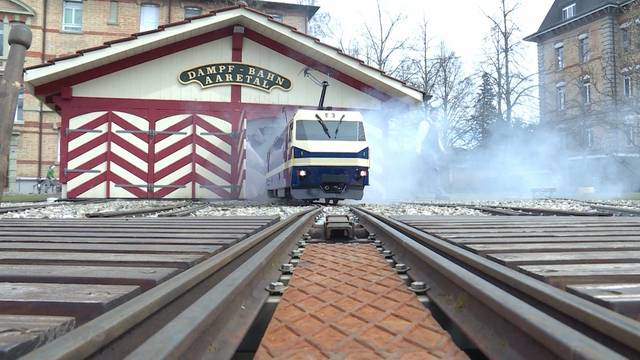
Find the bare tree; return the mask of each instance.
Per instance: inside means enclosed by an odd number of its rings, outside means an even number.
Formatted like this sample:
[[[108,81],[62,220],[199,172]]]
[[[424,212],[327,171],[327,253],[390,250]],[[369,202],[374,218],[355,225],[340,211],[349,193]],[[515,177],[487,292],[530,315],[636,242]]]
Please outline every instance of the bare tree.
[[[380,0],[376,0],[377,15],[375,25],[365,24],[365,35],[363,40],[365,49],[366,61],[391,75],[395,74],[399,68],[402,62],[398,61],[394,61],[394,56],[406,49],[407,37],[397,37],[397,32],[399,24],[407,17],[401,13],[393,15],[389,15],[383,12],[380,2]]]
[[[434,99],[434,103],[437,103],[443,125],[443,132],[449,148],[468,148],[474,146],[478,140],[475,134],[475,126],[471,120],[470,113],[471,108],[470,103],[473,96],[473,82],[471,78],[464,75],[461,62],[454,52],[446,48],[445,43],[440,43],[439,53],[435,58],[438,75],[433,89]]]
[[[315,13],[315,14],[309,21],[307,25],[307,33],[317,37],[324,41],[327,41],[333,38],[335,34],[334,29],[337,25],[333,20],[330,13],[321,9]],[[317,0],[298,0],[298,4],[302,5],[311,6],[317,6]]]
[[[317,37],[324,41],[326,41],[334,37],[334,22],[329,12],[323,11],[318,11],[310,20],[307,26],[307,32],[312,35]]]
[[[499,12],[498,16],[486,16],[492,23],[490,39],[492,44],[492,52],[488,60],[491,67],[499,99],[497,104],[498,110],[502,113],[507,124],[512,124],[514,108],[521,104],[530,94],[535,87],[531,80],[535,74],[524,75],[519,64],[522,59],[521,47],[522,43],[519,34],[520,30],[512,18],[514,13],[518,8],[518,3],[509,6],[506,0],[500,0]]]
[[[397,74],[401,79],[406,81],[421,90],[428,95],[433,95],[434,90],[439,72],[439,68],[437,60],[432,54],[431,39],[428,27],[428,21],[424,16],[418,26],[418,33],[412,45],[408,46],[409,53],[406,61],[401,63]]]

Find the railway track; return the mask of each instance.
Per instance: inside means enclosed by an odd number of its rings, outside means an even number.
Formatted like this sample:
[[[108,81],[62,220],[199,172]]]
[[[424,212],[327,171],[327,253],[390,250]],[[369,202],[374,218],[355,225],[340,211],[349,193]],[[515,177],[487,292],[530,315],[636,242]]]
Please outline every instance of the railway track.
[[[307,222],[311,215],[308,211],[281,222],[274,217],[215,217],[203,219],[138,218],[124,220],[99,219],[75,220],[5,219],[0,224],[0,283],[4,288],[0,293],[0,330],[0,358],[15,358],[28,352],[38,345],[77,327],[57,340],[30,353],[27,358],[57,359],[99,356],[122,358],[134,347],[134,339],[141,343],[195,303],[213,289],[215,294],[230,294],[230,287],[237,287],[236,292],[252,288],[243,286],[243,281],[229,283],[232,275],[243,269],[239,265],[259,255],[264,261],[281,253],[273,249],[266,255],[263,250],[278,240],[282,246],[296,241],[295,231]],[[14,331],[17,320],[26,326]],[[228,286],[222,293],[218,290],[220,286]],[[261,267],[251,266],[253,272]]]
[[[448,207],[462,207],[480,211],[491,215],[504,216],[600,216],[604,217],[619,214],[625,215],[634,214],[633,212],[615,211],[617,208],[588,205],[594,209],[593,211],[579,211],[556,209],[546,208],[520,207],[516,206],[498,205],[493,206],[489,205],[478,205],[459,203],[444,204],[434,203],[428,205]],[[636,214],[640,216],[640,211]]]
[[[37,203],[25,205],[8,206],[4,206],[0,207],[0,214],[5,214],[13,212],[19,212],[34,209],[39,209],[58,206],[65,203],[59,202],[55,202],[53,203]]]
[[[151,206],[122,210],[105,210],[86,213],[83,216],[87,218],[117,218],[128,217],[151,216],[156,215],[160,217],[179,217],[188,216],[199,210],[207,207],[207,205],[197,203],[186,202],[163,206]],[[93,204],[108,203],[104,200],[87,200],[85,201],[62,202],[48,203],[40,203],[27,205],[11,206],[6,206],[0,207],[0,214],[4,214],[16,212],[21,212],[29,210],[51,208],[64,205],[76,205],[80,206],[84,205]]]
[[[42,203],[40,202],[26,205],[6,206],[0,206],[0,214],[4,214],[16,212],[20,212],[30,210],[38,209],[51,208],[64,205],[85,204],[93,204],[104,203],[108,200],[75,200],[73,201],[58,201],[50,203]]]
[[[126,210],[111,210],[95,212],[85,214],[85,217],[90,218],[115,218],[120,217],[145,216],[155,214],[164,214],[163,217],[173,217],[186,216],[204,206],[201,205],[187,203],[164,206],[155,206]]]
[[[304,209],[283,221],[273,217],[96,218],[65,220],[5,219],[0,222],[0,359],[75,359],[246,358],[267,359],[314,358],[399,358],[403,356],[451,358],[568,359],[636,358],[640,351],[640,302],[628,301],[639,291],[640,275],[640,220],[629,217],[573,216],[422,217],[386,217],[361,208],[352,208],[352,218],[339,215],[324,217],[318,207]],[[198,204],[170,212],[187,211]],[[14,331],[19,322],[25,328]]]
[[[628,206],[614,206],[610,204],[598,202],[581,200],[572,200],[588,206],[596,210],[608,212],[621,216],[640,216],[640,208],[635,208]]]
[[[548,244],[581,245],[595,241],[597,250],[603,248],[602,242],[619,242],[638,240],[638,221],[634,219],[606,218],[489,217],[402,217],[391,219],[360,209],[355,209],[362,222],[382,238],[384,245],[412,268],[414,278],[425,280],[432,288],[427,294],[432,302],[448,316],[490,358],[529,358],[532,353],[538,354],[539,358],[608,358],[637,357],[640,350],[640,322],[611,310],[624,310],[614,306],[616,298],[597,297],[608,289],[603,284],[618,283],[620,292],[617,300],[625,301],[625,286],[619,282],[634,283],[637,279],[627,265],[626,279],[609,263],[599,270],[591,271],[589,266],[574,264],[578,258],[574,251],[557,247],[555,257],[547,257],[540,253],[528,254],[530,247],[526,247],[518,254],[517,244],[536,244],[539,250]],[[521,266],[514,259],[528,258],[532,263],[545,263],[551,258],[565,264]],[[499,254],[492,255],[493,248],[475,248],[489,244],[510,247],[511,255]],[[611,254],[594,252],[588,257],[593,261],[600,256],[600,262],[611,262]],[[505,341],[512,346],[506,353]]]

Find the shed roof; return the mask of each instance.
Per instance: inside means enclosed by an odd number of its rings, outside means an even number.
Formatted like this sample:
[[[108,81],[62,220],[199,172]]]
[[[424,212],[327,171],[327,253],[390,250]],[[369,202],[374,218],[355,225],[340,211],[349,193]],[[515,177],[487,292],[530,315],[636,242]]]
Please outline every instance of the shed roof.
[[[361,60],[345,54],[339,49],[323,43],[318,39],[302,32],[293,27],[275,20],[266,14],[242,5],[238,5],[210,12],[201,16],[160,26],[154,30],[133,34],[128,37],[107,42],[100,46],[76,51],[74,54],[59,57],[42,64],[25,68],[25,83],[31,92],[40,97],[51,95],[37,92],[38,87],[62,79],[161,47],[230,26],[241,25],[258,32],[299,52],[352,77],[402,102],[416,104],[422,101],[422,92],[374,67],[367,65]]]

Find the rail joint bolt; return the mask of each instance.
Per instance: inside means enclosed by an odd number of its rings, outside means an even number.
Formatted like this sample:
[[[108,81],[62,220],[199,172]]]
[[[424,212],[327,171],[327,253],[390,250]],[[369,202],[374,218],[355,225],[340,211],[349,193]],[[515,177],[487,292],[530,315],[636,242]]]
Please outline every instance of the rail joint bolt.
[[[429,288],[424,282],[420,281],[415,281],[410,284],[410,290],[417,294],[425,294],[429,289]]]
[[[405,264],[399,263],[400,264],[396,264],[394,270],[399,274],[406,274],[410,269],[410,267]]]
[[[280,266],[280,271],[284,274],[290,274],[293,272],[294,268],[293,264],[289,263],[285,263]]]
[[[282,295],[286,287],[283,282],[271,282],[266,289],[269,293],[271,295]]]

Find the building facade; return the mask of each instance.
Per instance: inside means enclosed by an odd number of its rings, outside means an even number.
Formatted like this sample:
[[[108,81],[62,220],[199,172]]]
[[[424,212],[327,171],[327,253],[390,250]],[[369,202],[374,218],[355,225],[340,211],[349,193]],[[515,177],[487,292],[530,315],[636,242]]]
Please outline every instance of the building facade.
[[[128,0],[0,0],[0,72],[8,54],[8,36],[11,21],[24,21],[33,31],[32,45],[27,53],[26,67],[41,64],[55,58],[73,53],[77,50],[102,46],[104,43],[156,28],[162,25],[208,14],[212,11],[234,5],[235,0],[194,0],[190,1],[164,0],[134,1]],[[54,110],[27,92],[20,96],[14,127],[9,170],[9,190],[15,192],[31,192],[37,179],[44,176],[49,165],[60,165],[60,134],[61,118]],[[266,1],[248,1],[252,7],[302,32],[306,32],[308,22],[318,9],[317,7]]]
[[[640,5],[638,1],[618,0],[556,0],[536,33],[525,39],[538,44],[538,65],[541,126],[560,135],[561,146],[568,152],[567,163],[571,180],[577,186],[592,187],[606,191],[606,186],[626,191],[637,191],[640,186],[640,78]]]
[[[79,50],[72,55],[55,58],[47,63],[26,68],[24,87],[60,115],[60,176],[65,198],[250,198],[265,192],[267,149],[274,141],[281,141],[286,122],[298,109],[317,109],[323,82],[329,83],[324,104],[336,110],[349,110],[362,112],[367,127],[377,120],[383,123],[399,110],[411,111],[422,104],[423,93],[373,67],[254,8],[238,5],[108,42],[101,46]],[[289,150],[286,161],[293,161],[294,153]],[[328,111],[324,116],[328,120],[337,113]],[[326,161],[341,161],[326,154]],[[257,184],[251,193],[250,184]]]

